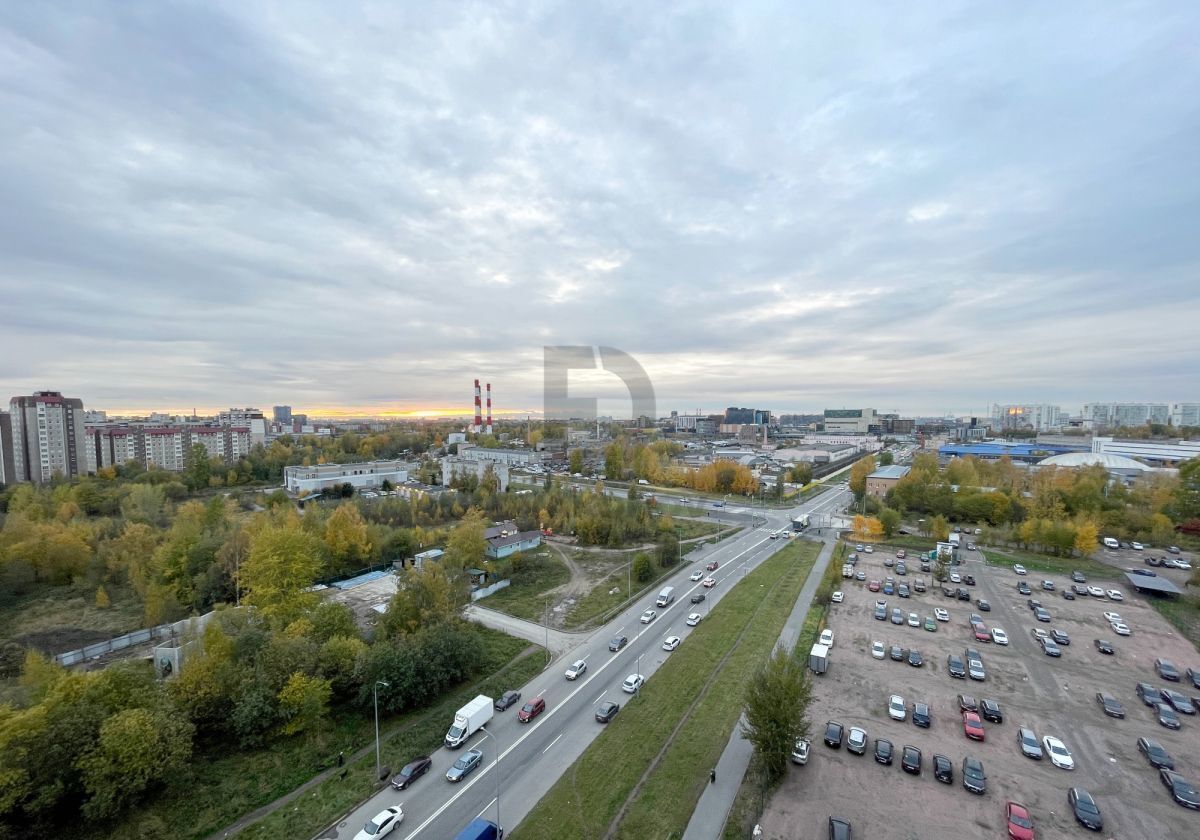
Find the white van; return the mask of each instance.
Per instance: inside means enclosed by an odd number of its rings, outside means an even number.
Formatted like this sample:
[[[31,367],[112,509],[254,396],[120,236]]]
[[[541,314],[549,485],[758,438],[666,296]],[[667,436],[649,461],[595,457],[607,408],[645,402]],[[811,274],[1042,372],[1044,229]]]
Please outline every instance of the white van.
[[[675,600],[674,586],[666,586],[660,593],[656,601],[656,606],[661,608],[667,606]]]
[[[638,482],[639,485],[647,486],[649,485],[649,481],[645,479],[639,479]]]
[[[1109,537],[1104,537],[1103,542],[1104,546],[1109,549],[1119,549],[1119,542],[1115,538]]]

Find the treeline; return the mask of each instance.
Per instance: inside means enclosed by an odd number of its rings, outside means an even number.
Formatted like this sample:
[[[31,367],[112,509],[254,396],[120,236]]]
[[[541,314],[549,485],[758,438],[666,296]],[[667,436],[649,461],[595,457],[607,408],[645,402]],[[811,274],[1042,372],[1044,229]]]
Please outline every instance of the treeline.
[[[676,460],[683,451],[682,445],[673,441],[633,442],[622,436],[606,447],[604,453],[604,475],[611,480],[631,480],[644,479],[653,484],[672,487],[685,487],[701,492],[752,495],[758,491],[759,483],[749,468],[727,459],[720,459],[698,468],[685,467]],[[571,472],[579,472],[582,467],[582,452],[576,449],[571,455]]]

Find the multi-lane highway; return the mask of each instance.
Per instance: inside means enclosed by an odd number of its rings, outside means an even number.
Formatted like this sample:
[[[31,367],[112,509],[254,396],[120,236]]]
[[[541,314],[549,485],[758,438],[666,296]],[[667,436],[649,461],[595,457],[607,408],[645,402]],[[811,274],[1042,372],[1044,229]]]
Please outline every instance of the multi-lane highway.
[[[770,539],[771,533],[788,526],[795,515],[828,513],[844,507],[849,492],[837,486],[791,510],[754,508],[755,525],[734,538],[694,553],[695,562],[687,563],[603,627],[579,638],[577,645],[526,686],[516,686],[525,700],[539,695],[546,701],[546,711],[527,724],[517,722],[517,706],[495,714],[494,719],[461,750],[438,749],[432,756],[433,764],[427,775],[403,793],[385,788],[319,837],[347,840],[383,808],[402,803],[406,817],[393,835],[403,840],[449,840],[475,816],[486,816],[511,831],[604,727],[595,721],[594,710],[603,699],[624,704],[638,700],[622,691],[621,684],[632,673],[642,673],[649,681],[670,654],[662,649],[663,639],[674,634],[686,640],[691,628],[684,623],[689,612],[706,613],[744,574],[787,543]],[[450,765],[468,748],[482,749],[485,763],[462,782],[453,784],[443,778]],[[720,565],[716,572],[705,572],[718,582],[708,591],[688,577],[714,560]],[[666,608],[653,607],[659,588],[674,585],[677,599]],[[579,658],[588,661],[587,671],[575,681],[565,680],[565,667]],[[723,516],[744,518],[752,511],[733,504],[722,510]],[[630,641],[619,653],[609,651],[609,640],[620,633]],[[654,608],[658,617],[648,625],[639,622],[642,612]],[[701,605],[691,605],[690,596],[704,590],[708,597]],[[696,500],[688,503],[715,512],[710,501]]]

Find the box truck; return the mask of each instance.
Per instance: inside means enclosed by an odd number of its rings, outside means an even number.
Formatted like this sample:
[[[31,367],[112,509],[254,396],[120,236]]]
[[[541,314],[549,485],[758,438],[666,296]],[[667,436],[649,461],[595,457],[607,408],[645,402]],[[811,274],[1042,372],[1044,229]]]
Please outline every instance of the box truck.
[[[663,588],[656,601],[656,607],[666,607],[674,601],[675,597],[674,586],[668,586]]]
[[[504,833],[503,829],[493,822],[480,818],[476,818],[457,835],[455,840],[502,840]]]
[[[816,674],[822,674],[827,671],[828,661],[829,645],[814,644],[811,650],[809,660],[809,668]]]
[[[854,567],[849,564],[844,564],[842,568],[842,577],[847,579],[854,577]]]
[[[483,695],[479,695],[456,712],[453,724],[448,731],[445,737],[445,746],[451,749],[455,749],[461,746],[484,725],[492,719],[494,708],[493,699]]]

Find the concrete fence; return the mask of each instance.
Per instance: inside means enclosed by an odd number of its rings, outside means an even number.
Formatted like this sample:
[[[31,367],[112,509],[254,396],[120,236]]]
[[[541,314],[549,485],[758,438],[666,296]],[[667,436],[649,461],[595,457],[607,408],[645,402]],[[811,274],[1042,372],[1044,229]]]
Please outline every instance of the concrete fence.
[[[492,585],[474,590],[471,594],[471,600],[474,602],[486,597],[510,585],[511,581],[507,579],[498,581]]]
[[[54,661],[63,666],[75,665],[103,655],[161,639],[179,638],[187,634],[196,634],[201,633],[215,612],[210,612],[203,615],[136,631],[111,639],[86,646],[82,648],[54,655]]]

